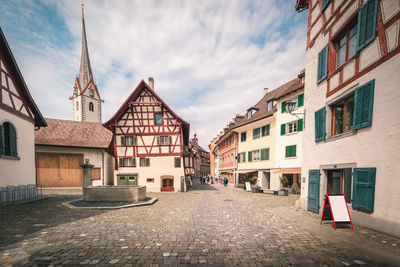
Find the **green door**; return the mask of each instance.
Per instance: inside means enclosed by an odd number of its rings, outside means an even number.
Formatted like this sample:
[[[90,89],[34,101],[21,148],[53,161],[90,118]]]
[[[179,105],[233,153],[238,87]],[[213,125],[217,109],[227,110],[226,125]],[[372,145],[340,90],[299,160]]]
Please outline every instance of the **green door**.
[[[125,174],[121,175],[118,175],[117,178],[117,185],[128,185],[133,186],[138,185],[138,174]]]
[[[320,177],[320,171],[318,170],[311,170],[309,171],[308,192],[308,199],[307,208],[308,210],[317,214],[319,213],[319,197]]]

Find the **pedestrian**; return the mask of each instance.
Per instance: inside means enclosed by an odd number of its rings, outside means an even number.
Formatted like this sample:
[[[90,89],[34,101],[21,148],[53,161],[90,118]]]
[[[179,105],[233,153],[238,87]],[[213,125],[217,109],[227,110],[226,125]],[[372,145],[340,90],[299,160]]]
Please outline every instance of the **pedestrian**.
[[[210,177],[208,176],[207,176],[207,183],[208,185],[210,181]]]
[[[211,177],[211,184],[214,184],[214,180],[212,176]]]
[[[226,188],[228,181],[228,180],[225,176],[224,181],[224,185]]]

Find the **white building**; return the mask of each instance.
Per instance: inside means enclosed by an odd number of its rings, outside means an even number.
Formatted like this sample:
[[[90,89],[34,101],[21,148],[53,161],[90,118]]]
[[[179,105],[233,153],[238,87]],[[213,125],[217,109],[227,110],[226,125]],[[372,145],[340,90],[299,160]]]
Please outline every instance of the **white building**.
[[[305,88],[305,118],[306,126],[303,133],[303,160],[302,175],[303,179],[301,196],[302,206],[312,212],[320,213],[325,194],[345,194],[354,223],[395,235],[400,236],[400,189],[398,168],[400,161],[400,120],[398,119],[400,108],[400,54],[399,38],[400,24],[400,4],[399,0],[333,1],[299,0],[296,5],[298,10],[309,8],[309,19],[307,45],[307,58]]]
[[[35,173],[34,132],[35,129],[46,126],[46,123],[43,117],[32,98],[6,40],[0,27],[0,128],[0,186],[36,184]]]

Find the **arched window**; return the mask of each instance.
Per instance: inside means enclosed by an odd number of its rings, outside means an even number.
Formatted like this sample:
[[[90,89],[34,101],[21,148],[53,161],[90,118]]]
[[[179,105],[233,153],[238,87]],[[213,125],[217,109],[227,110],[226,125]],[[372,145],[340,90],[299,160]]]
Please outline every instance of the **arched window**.
[[[14,126],[9,122],[4,122],[0,127],[0,154],[8,156],[12,156],[17,157],[17,139],[16,130]]]
[[[89,105],[89,111],[94,111],[94,106],[92,102],[90,102]]]

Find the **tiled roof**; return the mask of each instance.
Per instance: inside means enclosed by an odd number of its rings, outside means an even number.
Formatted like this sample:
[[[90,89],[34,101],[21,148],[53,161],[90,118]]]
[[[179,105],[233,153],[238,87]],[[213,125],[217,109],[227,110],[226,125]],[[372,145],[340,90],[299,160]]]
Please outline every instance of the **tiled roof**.
[[[208,152],[199,145],[196,143],[192,141],[189,141],[191,145],[199,150],[200,150],[205,153],[210,153]]]
[[[107,148],[111,142],[113,134],[107,128],[103,127],[101,123],[91,122],[82,122],[66,120],[52,119],[46,118],[47,126],[35,132],[35,145],[52,145],[61,146],[78,147],[101,148]]]

